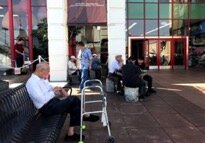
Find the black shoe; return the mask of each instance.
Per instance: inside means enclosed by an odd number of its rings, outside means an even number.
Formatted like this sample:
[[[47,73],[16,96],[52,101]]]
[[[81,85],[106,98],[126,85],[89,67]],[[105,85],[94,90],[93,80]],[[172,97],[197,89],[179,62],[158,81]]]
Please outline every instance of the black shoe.
[[[155,93],[157,92],[153,89],[149,89],[148,92],[151,93]]]
[[[83,119],[83,121],[95,122],[99,120],[100,119],[99,116],[91,114],[87,117],[84,116]]]
[[[146,97],[149,97],[151,94],[148,90],[144,96]]]
[[[124,96],[123,92],[121,91],[116,91],[116,94],[120,96]]]
[[[75,133],[71,136],[66,135],[64,138],[64,141],[80,141],[80,135]],[[86,139],[85,138],[84,134],[83,136],[82,134],[82,140]]]
[[[145,98],[144,95],[140,95],[139,97],[139,101],[144,101]]]

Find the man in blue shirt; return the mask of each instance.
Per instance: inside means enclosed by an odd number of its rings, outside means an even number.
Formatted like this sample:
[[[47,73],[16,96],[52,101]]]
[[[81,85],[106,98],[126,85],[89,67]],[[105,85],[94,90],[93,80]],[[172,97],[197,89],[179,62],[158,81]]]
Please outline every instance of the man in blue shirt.
[[[84,86],[84,82],[87,80],[89,80],[89,70],[91,70],[92,60],[93,56],[92,58],[92,54],[89,48],[86,48],[83,42],[80,42],[76,45],[80,48],[81,52],[80,58],[81,66],[81,81],[80,86],[80,90],[81,92]]]

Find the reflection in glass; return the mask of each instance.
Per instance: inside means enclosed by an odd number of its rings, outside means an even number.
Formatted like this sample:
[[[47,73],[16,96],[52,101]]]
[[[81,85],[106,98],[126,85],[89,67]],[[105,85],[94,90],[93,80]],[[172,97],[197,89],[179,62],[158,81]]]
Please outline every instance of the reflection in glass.
[[[173,20],[173,28],[172,26],[173,30],[172,28],[173,36],[182,36],[187,34],[188,30],[188,21],[186,20]]]
[[[188,4],[177,4],[177,3],[173,5],[173,18],[176,19],[187,19],[188,17]]]
[[[160,14],[160,19],[164,18],[165,19],[171,19],[172,15],[172,4],[171,3],[169,4],[160,4],[159,8],[160,6],[160,11],[159,16]]]
[[[1,3],[0,4],[5,4],[1,6],[0,7],[0,65],[4,65],[9,66],[11,65],[10,54],[10,43],[9,38],[10,40],[9,35],[9,21],[8,8],[7,1],[1,0],[0,1]]]
[[[147,4],[145,5],[146,7],[146,13],[145,11],[146,16],[144,17],[154,19],[158,18],[158,4]]]
[[[32,6],[35,6],[33,5],[38,6],[46,6],[46,0],[32,0]]]
[[[159,2],[166,2],[167,3],[171,1],[169,0],[159,0]]]
[[[145,0],[145,2],[152,2],[155,3],[153,2],[157,3],[159,1],[157,0]]]
[[[204,15],[205,11],[205,4],[190,4],[190,19],[204,19],[205,17],[205,13]]]
[[[5,5],[3,6],[7,5],[7,0],[0,0],[0,5]]]
[[[149,40],[148,45],[149,43],[148,47],[149,45],[149,65],[157,65],[157,49],[158,45],[157,40]]]
[[[47,15],[46,7],[39,7],[35,6],[37,7],[32,7],[32,12],[33,18],[32,16],[33,26],[32,24],[33,29],[37,29],[38,22],[39,24],[43,19],[47,17],[46,13]]]
[[[171,32],[170,32],[172,28],[171,22],[172,24],[171,20],[160,20],[159,30],[160,34],[160,36],[171,36]]]
[[[36,1],[35,4],[39,4],[32,7],[32,16],[33,14],[32,20],[35,21],[32,26],[33,40],[33,46],[34,56],[33,54],[34,59],[38,58],[38,55],[41,55],[44,59],[48,58],[48,48],[47,31],[47,18],[46,20],[47,15],[46,6],[41,6],[44,4],[43,1],[40,4],[41,1],[39,0],[38,3]]]
[[[157,36],[158,34],[158,29],[159,31],[158,24],[158,20],[146,20],[145,23],[146,21],[145,25],[146,25],[145,31],[146,29],[145,35],[148,36]]]
[[[163,40],[165,41],[160,41],[160,61],[161,65],[165,65],[163,66],[168,65],[172,64],[170,63],[171,57],[171,52],[170,54],[171,48],[171,42],[169,41]]]
[[[132,19],[133,18],[144,18],[144,9],[143,4],[139,3],[128,3],[128,9],[127,7],[128,11],[128,18]]]
[[[128,20],[128,24],[127,28],[128,26],[128,31],[127,31],[129,36],[144,36],[144,21],[142,20]]]

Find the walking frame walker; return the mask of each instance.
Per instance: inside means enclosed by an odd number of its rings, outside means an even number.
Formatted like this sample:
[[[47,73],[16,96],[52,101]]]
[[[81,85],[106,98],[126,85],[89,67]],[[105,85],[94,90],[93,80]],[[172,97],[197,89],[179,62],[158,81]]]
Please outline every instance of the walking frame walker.
[[[97,114],[101,113],[101,121],[104,127],[107,127],[109,137],[107,138],[107,142],[110,143],[114,143],[114,137],[111,136],[110,125],[108,118],[107,109],[107,102],[106,95],[103,90],[103,85],[101,81],[97,79],[91,79],[93,80],[89,80],[85,81],[84,86],[84,87],[81,92],[81,116],[80,133],[80,139],[79,143],[83,143],[82,139],[82,135],[84,128],[85,130],[85,125],[83,123],[83,116],[87,114]],[[98,92],[101,97],[99,100],[87,100],[85,99],[86,93],[85,91],[91,89],[95,90],[95,92]],[[94,104],[95,103],[102,103],[102,110],[92,111],[86,111],[86,105],[90,104]],[[94,82],[95,84],[95,85],[93,84]],[[94,85],[91,85],[92,84]]]

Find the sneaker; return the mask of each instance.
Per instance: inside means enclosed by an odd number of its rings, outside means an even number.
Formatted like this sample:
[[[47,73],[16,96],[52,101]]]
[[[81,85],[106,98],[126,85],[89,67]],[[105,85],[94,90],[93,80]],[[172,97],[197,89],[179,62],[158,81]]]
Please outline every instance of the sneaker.
[[[64,141],[79,141],[80,139],[80,135],[75,133],[71,136],[66,135],[64,138]],[[85,138],[84,134],[83,136],[82,134],[82,140],[86,139]]]
[[[89,114],[91,115],[87,117],[85,116],[83,117],[83,121],[95,122],[99,120],[100,119],[99,116],[91,114]]]

